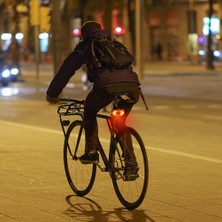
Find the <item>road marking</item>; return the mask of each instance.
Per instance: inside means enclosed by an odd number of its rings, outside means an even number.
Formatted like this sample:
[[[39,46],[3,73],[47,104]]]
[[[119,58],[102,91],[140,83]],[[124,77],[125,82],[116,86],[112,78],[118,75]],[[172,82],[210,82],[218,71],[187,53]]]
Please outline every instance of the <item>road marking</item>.
[[[161,110],[165,110],[170,108],[170,106],[166,105],[156,105],[152,107],[152,109]]]
[[[218,116],[208,115],[201,115],[205,118],[217,120],[222,120],[222,116]]]
[[[209,108],[216,109],[218,108],[221,108],[222,106],[222,105],[218,104],[210,104],[206,106]]]
[[[195,105],[188,105],[184,104],[184,105],[179,106],[184,109],[196,109],[198,107]]]
[[[191,158],[196,159],[202,160],[215,163],[222,163],[222,160],[214,158],[204,156],[200,155],[192,154],[179,151],[168,149],[161,148],[155,147],[150,147],[145,149],[150,150],[158,151],[164,153],[166,153],[180,156],[187,157]]]
[[[154,147],[149,147],[145,146],[146,150],[151,150],[169,154],[176,155],[184,157],[186,157],[201,160],[216,163],[222,163],[222,161],[221,159],[213,158],[205,156],[188,153],[174,150],[162,148]],[[57,134],[62,135],[62,129],[61,131],[59,130],[48,129],[43,127],[33,126],[19,123],[15,123],[3,120],[0,120],[0,124],[1,123],[13,126],[18,127],[35,130],[39,131],[43,131],[49,133]],[[110,140],[109,139],[101,138],[100,139],[100,140],[108,144],[109,144]]]
[[[0,122],[2,122],[4,124],[13,126],[18,127],[30,129],[35,130],[47,132],[51,133],[58,134],[62,135],[62,129],[61,131],[59,130],[48,129],[43,127],[28,125],[20,123],[16,123],[8,121],[2,120],[0,120]]]
[[[160,110],[164,110],[173,108],[172,106],[166,105],[156,105],[152,106],[152,109]],[[186,109],[196,109],[200,107],[197,105],[188,104],[184,104],[179,106],[181,107],[179,108]],[[213,109],[217,109],[222,108],[222,105],[218,104],[210,104],[212,105],[207,105],[206,108]]]
[[[149,147],[145,146],[146,150],[150,150],[159,151],[159,152],[171,154],[185,157],[189,157],[190,158],[202,160],[215,163],[222,163],[222,160],[214,158],[204,156],[200,155],[192,154],[179,151],[168,149],[161,148],[155,147]],[[100,138],[101,141],[109,143],[109,140],[108,139]]]

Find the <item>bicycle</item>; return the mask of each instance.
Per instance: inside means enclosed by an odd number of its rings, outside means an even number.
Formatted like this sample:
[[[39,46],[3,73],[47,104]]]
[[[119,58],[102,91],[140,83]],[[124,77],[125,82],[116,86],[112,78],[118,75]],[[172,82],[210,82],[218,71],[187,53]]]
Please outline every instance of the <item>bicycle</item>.
[[[60,99],[67,103],[59,105],[57,112],[59,116],[61,125],[64,135],[64,148],[63,153],[65,173],[69,184],[72,190],[79,196],[86,196],[91,190],[95,181],[96,175],[97,167],[103,172],[109,172],[110,174],[115,192],[119,200],[127,209],[132,210],[138,207],[144,199],[147,191],[149,174],[148,159],[145,147],[141,137],[137,131],[131,127],[125,126],[120,129],[118,123],[124,110],[114,109],[110,115],[99,113],[97,114],[97,118],[106,120],[110,135],[110,142],[108,154],[105,153],[103,146],[100,141],[98,149],[102,162],[103,163],[89,164],[82,164],[79,158],[85,151],[85,136],[83,123],[84,111],[84,100],[66,99]],[[71,116],[75,118],[73,121],[70,120]],[[133,174],[126,174],[132,170]]]

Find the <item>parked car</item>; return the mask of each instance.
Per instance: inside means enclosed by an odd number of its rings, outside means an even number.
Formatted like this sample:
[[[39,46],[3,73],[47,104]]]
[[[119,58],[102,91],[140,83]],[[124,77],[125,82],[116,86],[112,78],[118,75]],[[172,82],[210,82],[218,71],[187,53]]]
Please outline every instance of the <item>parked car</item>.
[[[1,59],[0,57],[0,82],[2,85],[3,86],[8,86],[11,80],[11,72],[8,66],[2,57]]]

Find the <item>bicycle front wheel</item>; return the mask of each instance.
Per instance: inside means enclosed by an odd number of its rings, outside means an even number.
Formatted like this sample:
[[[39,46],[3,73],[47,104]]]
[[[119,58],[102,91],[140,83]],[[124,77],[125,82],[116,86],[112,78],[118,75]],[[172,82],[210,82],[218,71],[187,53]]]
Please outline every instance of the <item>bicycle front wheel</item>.
[[[64,166],[67,179],[69,184],[71,188],[77,195],[82,196],[83,196],[89,193],[94,183],[96,174],[96,165],[94,164],[82,164],[80,160],[79,159],[80,156],[84,154],[85,150],[85,135],[82,121],[77,120],[73,122],[72,122],[68,129],[65,137],[64,148]]]
[[[139,134],[132,128],[126,127],[121,134],[117,136],[114,143],[114,147],[112,150],[110,158],[113,166],[111,175],[114,188],[118,198],[125,207],[130,210],[137,208],[141,204],[145,197],[148,186],[148,179],[149,175],[148,164],[148,160],[147,155],[144,144]]]

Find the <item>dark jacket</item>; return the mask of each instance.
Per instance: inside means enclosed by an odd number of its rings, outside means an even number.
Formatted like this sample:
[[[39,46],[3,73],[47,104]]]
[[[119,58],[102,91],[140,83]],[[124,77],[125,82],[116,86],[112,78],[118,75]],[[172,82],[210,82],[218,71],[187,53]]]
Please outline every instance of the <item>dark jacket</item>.
[[[58,72],[54,78],[51,82],[47,91],[47,96],[53,98],[57,98],[64,88],[69,81],[69,80],[75,73],[83,64],[89,64],[93,62],[93,58],[90,47],[90,39],[85,39],[81,41],[64,61]],[[89,80],[94,83],[95,86],[102,86],[113,83],[126,82],[132,82],[136,83],[140,85],[137,74],[133,71],[131,67],[127,69],[122,69],[116,70],[111,72],[108,68],[92,69],[87,67],[87,75]],[[93,34],[92,38],[105,38],[111,36],[104,30],[100,30]]]

